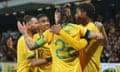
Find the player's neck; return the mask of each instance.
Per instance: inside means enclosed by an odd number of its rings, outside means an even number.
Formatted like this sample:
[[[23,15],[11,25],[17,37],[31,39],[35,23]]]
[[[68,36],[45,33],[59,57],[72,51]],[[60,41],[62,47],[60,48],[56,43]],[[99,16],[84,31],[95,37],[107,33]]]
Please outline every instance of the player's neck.
[[[44,30],[40,30],[39,33],[41,36],[43,34]]]
[[[32,32],[29,31],[27,32],[29,37],[33,38],[33,36]]]
[[[82,24],[85,26],[92,21],[90,18],[86,18]]]

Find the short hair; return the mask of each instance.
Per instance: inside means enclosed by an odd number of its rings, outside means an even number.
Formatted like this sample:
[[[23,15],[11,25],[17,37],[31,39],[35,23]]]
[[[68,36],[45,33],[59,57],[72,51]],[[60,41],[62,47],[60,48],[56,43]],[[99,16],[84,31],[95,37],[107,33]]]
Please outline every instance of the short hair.
[[[34,16],[30,15],[25,15],[23,19],[23,21],[25,24],[31,20],[32,18],[36,18]]]
[[[38,14],[37,16],[37,20],[38,19],[42,17],[47,17],[47,15],[43,14]]]
[[[59,22],[60,23],[68,23],[73,22],[73,19],[71,14],[71,10],[69,5],[65,5],[62,7],[57,8],[55,12],[57,12],[61,13],[61,18]]]
[[[95,13],[95,6],[91,3],[82,3],[84,4],[80,4],[77,8],[78,8],[83,11],[87,12],[87,16],[91,18],[93,18],[93,17]]]

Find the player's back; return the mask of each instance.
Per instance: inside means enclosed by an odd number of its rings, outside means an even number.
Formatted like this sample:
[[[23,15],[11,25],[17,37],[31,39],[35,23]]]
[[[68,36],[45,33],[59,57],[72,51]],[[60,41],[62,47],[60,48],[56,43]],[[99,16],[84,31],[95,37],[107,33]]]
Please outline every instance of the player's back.
[[[50,44],[51,48],[50,48],[52,55],[53,61],[52,68],[52,72],[81,72],[81,69],[79,59],[79,52],[73,48],[71,48],[73,47],[69,44],[62,38],[58,35],[54,34],[52,34],[52,38],[51,45]],[[80,31],[78,27],[76,26],[78,25],[69,24],[65,24],[67,25],[62,25],[63,29],[61,30],[63,31],[75,39],[78,40],[80,39]]]
[[[89,42],[89,46],[88,44],[87,48],[82,49],[80,52],[80,59],[83,72],[100,72],[101,67],[99,66],[101,66],[100,63],[100,58],[103,47],[103,44],[98,41],[94,40],[96,39],[91,39]],[[99,31],[97,27],[96,27],[94,23],[90,22],[92,23],[88,23],[86,27],[90,30],[94,32],[99,33]]]

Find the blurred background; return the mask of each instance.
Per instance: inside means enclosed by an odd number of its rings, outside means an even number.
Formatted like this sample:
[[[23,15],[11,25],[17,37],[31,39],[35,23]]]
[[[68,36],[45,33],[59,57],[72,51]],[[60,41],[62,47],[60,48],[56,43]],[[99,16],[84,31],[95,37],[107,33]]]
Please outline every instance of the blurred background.
[[[104,25],[108,36],[109,41],[104,47],[103,54],[102,52],[101,58],[101,62],[104,63],[120,63],[120,0],[0,0],[0,61],[1,63],[6,62],[16,62],[16,56],[14,52],[9,48],[8,39],[10,43],[13,43],[13,47],[15,51],[16,49],[16,44],[18,39],[20,35],[20,34],[17,29],[17,20],[21,20],[23,17],[23,16],[27,14],[36,16],[37,15],[40,13],[42,13],[46,14],[50,18],[51,24],[54,24],[54,12],[56,8],[66,3],[70,3],[71,5],[73,16],[74,16],[75,11],[75,7],[81,3],[85,2],[89,2],[93,3],[94,6],[95,4],[96,10],[95,19],[93,20],[97,21],[101,21]],[[1,67],[0,69],[1,71]]]

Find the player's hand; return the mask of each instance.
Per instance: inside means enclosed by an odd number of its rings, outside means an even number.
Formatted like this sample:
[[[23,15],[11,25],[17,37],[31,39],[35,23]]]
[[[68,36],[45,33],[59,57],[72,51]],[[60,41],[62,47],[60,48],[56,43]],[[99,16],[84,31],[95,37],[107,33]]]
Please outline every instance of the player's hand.
[[[95,24],[100,31],[101,31],[102,27],[104,27],[102,23],[97,21],[96,20]]]
[[[104,37],[102,33],[99,33],[97,36],[97,40],[103,40],[104,38]]]
[[[62,28],[60,24],[56,25],[54,25],[51,27],[51,31],[56,34],[60,34],[59,33]]]
[[[19,32],[24,35],[26,32],[27,34],[27,30],[26,27],[24,23],[23,24],[19,21],[18,20],[17,24]]]
[[[34,58],[29,60],[31,64],[33,67],[42,65],[48,62],[47,61],[46,59],[41,59],[43,58],[39,59],[41,58],[38,59]]]
[[[13,48],[13,41],[11,37],[7,40],[7,44],[8,48]]]

